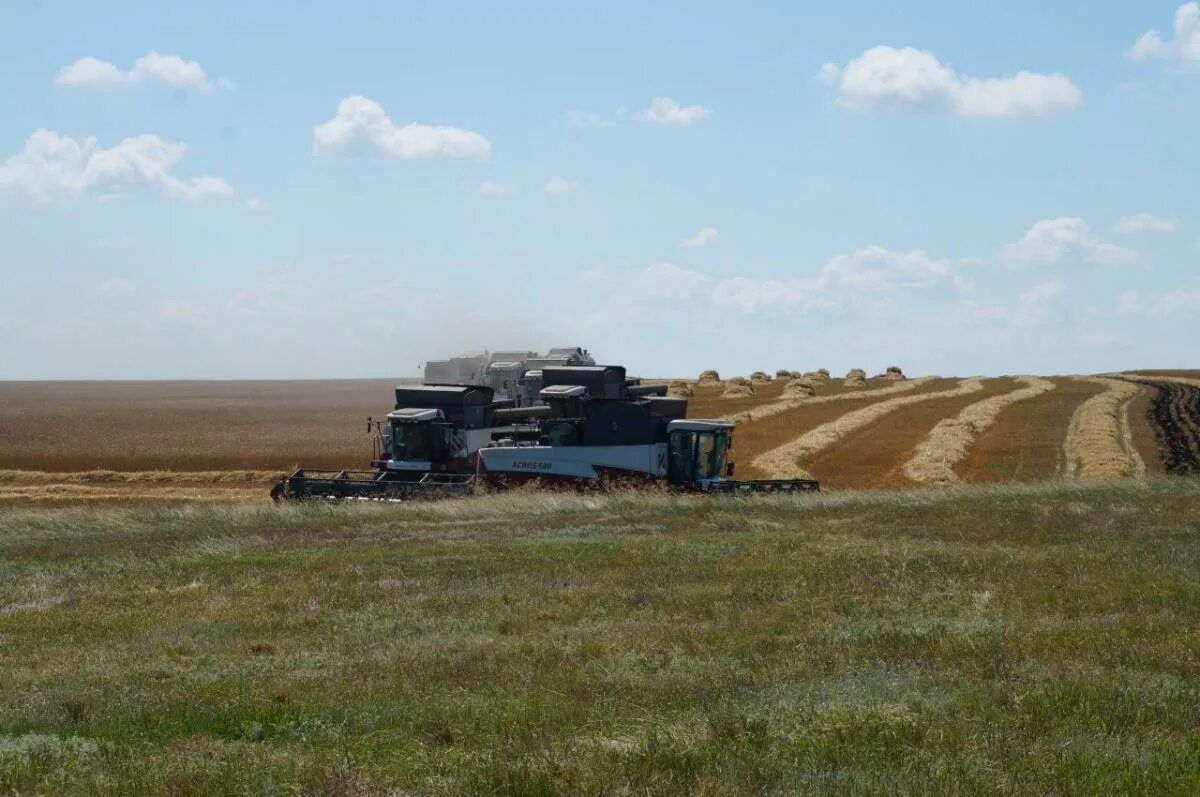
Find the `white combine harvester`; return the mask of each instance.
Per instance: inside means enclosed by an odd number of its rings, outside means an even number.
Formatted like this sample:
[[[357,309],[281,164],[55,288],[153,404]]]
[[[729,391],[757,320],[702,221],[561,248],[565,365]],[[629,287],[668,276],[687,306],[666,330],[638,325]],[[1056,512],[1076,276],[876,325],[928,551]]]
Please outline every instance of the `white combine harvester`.
[[[730,454],[734,427],[730,421],[687,419],[687,399],[666,396],[666,385],[642,385],[638,379],[627,379],[623,366],[546,366],[540,369],[542,383],[535,405],[516,407],[511,400],[496,401],[488,386],[436,385],[396,388],[396,409],[389,414],[385,440],[369,471],[299,469],[273,488],[275,500],[401,500],[469,495],[481,484],[500,489],[533,482],[546,486],[580,489],[656,485],[676,490],[712,493],[817,491],[818,482],[806,479],[734,480]]]

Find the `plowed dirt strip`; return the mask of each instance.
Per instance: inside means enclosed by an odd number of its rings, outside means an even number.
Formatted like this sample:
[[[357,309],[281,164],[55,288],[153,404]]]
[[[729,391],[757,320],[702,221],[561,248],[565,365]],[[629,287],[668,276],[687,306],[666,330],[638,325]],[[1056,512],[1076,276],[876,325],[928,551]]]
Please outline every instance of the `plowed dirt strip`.
[[[1055,388],[1054,382],[1032,376],[1021,376],[1015,380],[1024,387],[972,403],[954,417],[940,421],[916,448],[912,456],[903,467],[904,476],[914,483],[938,486],[947,486],[961,481],[953,468],[965,458],[971,445],[977,437],[994,423],[999,413],[1007,406],[1036,397]]]
[[[974,483],[1022,482],[1049,479],[1063,472],[1063,443],[1073,414],[1082,403],[1104,390],[1102,386],[1065,377],[1055,377],[1050,380],[1058,386],[1055,390],[1005,408],[998,416],[995,423],[976,440],[967,457],[955,470],[963,482]]]
[[[1144,474],[1145,466],[1134,445],[1127,418],[1128,404],[1145,388],[1134,382],[1104,377],[1076,377],[1105,387],[1104,391],[1081,404],[1073,415],[1064,445],[1065,474],[1068,478],[1087,479],[1112,479]]]
[[[961,381],[952,389],[924,394],[895,397],[847,413],[757,457],[754,463],[756,468],[783,478],[797,476],[814,475],[817,455],[858,431],[871,426],[885,416],[910,405],[942,399],[949,399],[977,393],[983,389],[983,379],[977,377]],[[868,478],[873,475],[862,472],[877,470],[876,465],[864,461],[862,455],[868,451],[860,451],[858,458],[858,471]],[[923,428],[917,436],[918,440],[944,415],[940,415]],[[839,486],[850,486],[844,473],[836,469]]]
[[[1156,394],[1150,405],[1150,414],[1157,428],[1166,472],[1184,476],[1200,472],[1200,386],[1179,380],[1155,383]]]
[[[868,395],[874,390],[855,390],[840,393],[840,400],[801,405],[760,421],[739,425],[734,436],[735,453],[737,464],[736,475],[740,478],[770,478],[773,474],[756,466],[755,461],[760,455],[779,446],[781,442],[790,440],[854,411],[894,398],[894,394]],[[921,395],[951,389],[957,385],[959,380],[953,379],[930,378],[914,386],[909,396]]]

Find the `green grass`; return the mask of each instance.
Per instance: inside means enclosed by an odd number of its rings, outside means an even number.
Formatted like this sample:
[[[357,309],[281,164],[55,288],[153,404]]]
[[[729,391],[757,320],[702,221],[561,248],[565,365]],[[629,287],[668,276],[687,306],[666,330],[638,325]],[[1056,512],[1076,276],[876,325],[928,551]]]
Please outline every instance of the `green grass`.
[[[1200,793],[1200,482],[1176,479],[1094,486],[1048,485],[932,493],[865,493],[796,498],[707,499],[664,495],[512,495],[403,507],[15,511],[0,515],[0,794],[403,794],[1180,793]]]

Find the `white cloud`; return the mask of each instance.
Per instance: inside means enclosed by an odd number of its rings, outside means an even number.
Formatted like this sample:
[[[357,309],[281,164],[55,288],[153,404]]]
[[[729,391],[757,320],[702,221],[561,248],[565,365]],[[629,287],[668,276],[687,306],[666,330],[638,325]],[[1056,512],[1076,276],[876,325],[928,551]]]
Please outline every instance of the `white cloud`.
[[[136,61],[129,70],[123,70],[111,63],[90,56],[79,59],[61,68],[54,81],[61,85],[98,88],[121,84],[155,80],[177,87],[184,87],[206,92],[212,90],[212,84],[202,67],[195,61],[188,61],[176,55],[164,55],[152,50]],[[228,81],[223,79],[220,83],[223,88]]]
[[[519,186],[514,183],[501,183],[488,181],[484,181],[479,184],[478,189],[480,193],[486,196],[511,196],[519,193]]]
[[[491,143],[478,132],[448,126],[433,126],[417,123],[409,123],[401,126],[394,123],[379,104],[366,97],[355,95],[341,100],[335,117],[315,127],[313,147],[314,155],[356,150],[371,150],[402,159],[445,157],[484,160],[490,155]]]
[[[1141,36],[1126,53],[1133,60],[1142,60],[1153,57],[1195,64],[1200,64],[1200,3],[1188,2],[1178,7],[1175,12],[1174,21],[1174,40],[1165,40],[1157,30],[1149,30]]]
[[[910,47],[877,46],[868,50],[842,67],[828,63],[822,66],[818,77],[826,83],[837,86],[844,102],[849,106],[862,109],[884,106],[953,112],[964,116],[991,117],[1038,115],[1075,108],[1081,103],[1082,93],[1069,78],[1061,74],[1045,74],[1022,71],[1010,77],[976,78],[958,74],[954,69],[942,63],[930,52]]]
[[[1056,317],[1058,306],[1066,290],[1064,284],[1059,281],[1050,281],[1035,285],[1020,294],[1018,308],[1015,319],[1016,323],[1020,325],[1027,325],[1044,323],[1052,320]]]
[[[577,184],[562,177],[555,175],[546,181],[542,188],[545,193],[553,195],[561,195],[573,191],[578,187]]]
[[[1176,224],[1173,220],[1157,217],[1147,213],[1140,213],[1132,216],[1124,217],[1117,222],[1114,228],[1118,233],[1129,234],[1144,232],[1170,232],[1175,230]]]
[[[149,186],[169,197],[184,199],[231,198],[235,192],[229,183],[217,177],[203,176],[187,181],[171,173],[186,152],[186,144],[166,141],[155,135],[147,134],[124,139],[109,149],[100,148],[95,138],[77,140],[50,130],[40,129],[29,136],[22,151],[10,157],[0,168],[0,193],[24,197],[41,204],[59,201],[80,199],[89,195],[107,196],[134,186]]]
[[[824,265],[818,279],[822,287],[840,287],[848,290],[882,292],[911,288],[925,288],[944,283],[963,288],[966,284],[948,260],[932,257],[922,250],[900,252],[873,245],[858,250],[852,254],[835,256]]]
[[[1138,261],[1139,257],[1137,253],[1129,249],[1105,242],[1079,217],[1064,217],[1037,221],[1020,240],[1008,246],[1004,251],[1005,257],[1013,262],[1031,264],[1056,264],[1075,261],[1093,264],[1109,265],[1126,264]]]
[[[922,251],[897,252],[878,246],[868,246],[847,255],[840,255],[828,260],[816,274],[775,278],[739,277],[719,278],[668,263],[661,263],[630,271],[599,270],[592,273],[596,290],[610,292],[615,301],[625,306],[655,298],[700,300],[713,308],[742,315],[769,314],[840,314],[850,309],[861,315],[875,317],[894,314],[897,308],[896,296],[908,291],[916,292],[944,284],[958,289],[967,287],[948,260],[933,257]]]
[[[680,246],[689,248],[696,247],[705,247],[717,243],[720,237],[718,229],[711,226],[705,226],[700,229],[693,235],[681,241]]]
[[[665,97],[659,97],[654,99],[649,107],[637,115],[640,119],[664,126],[686,126],[706,118],[711,115],[710,109],[699,105],[682,106],[672,99]]]

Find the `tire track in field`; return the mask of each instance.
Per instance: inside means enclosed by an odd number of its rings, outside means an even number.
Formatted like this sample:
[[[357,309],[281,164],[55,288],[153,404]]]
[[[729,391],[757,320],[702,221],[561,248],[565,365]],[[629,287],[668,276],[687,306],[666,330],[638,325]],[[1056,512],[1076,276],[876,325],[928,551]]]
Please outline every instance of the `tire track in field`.
[[[752,465],[760,471],[772,474],[775,478],[812,478],[804,468],[805,461],[835,443],[843,437],[903,407],[924,401],[961,396],[983,390],[982,377],[973,377],[959,382],[958,386],[953,389],[911,396],[903,396],[872,404],[849,413],[809,431],[793,440],[762,453],[753,460]]]
[[[1143,388],[1135,382],[1109,377],[1077,377],[1075,379],[1105,386],[1105,391],[1081,403],[1073,414],[1063,446],[1065,476],[1072,479],[1105,480],[1144,474],[1145,464],[1133,443],[1128,421],[1128,405]]]
[[[913,456],[903,466],[903,474],[915,483],[937,486],[946,486],[962,482],[953,468],[967,456],[970,447],[980,434],[992,426],[1001,410],[1015,403],[1040,395],[1056,388],[1053,382],[1033,376],[1016,377],[1025,387],[971,404],[954,417],[939,422],[918,446]]]

